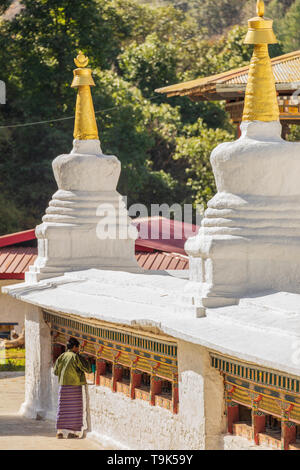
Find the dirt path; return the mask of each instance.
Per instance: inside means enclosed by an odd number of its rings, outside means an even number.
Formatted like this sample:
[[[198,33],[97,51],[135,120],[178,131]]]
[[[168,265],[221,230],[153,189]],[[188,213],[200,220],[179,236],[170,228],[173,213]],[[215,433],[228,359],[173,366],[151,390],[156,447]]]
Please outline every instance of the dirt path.
[[[66,440],[68,439],[59,440],[55,438],[55,424],[48,421],[40,421],[27,419],[18,415],[18,411],[24,399],[24,384],[25,380],[24,376],[14,377],[12,373],[9,377],[0,373],[0,450],[99,450],[104,449],[92,441],[87,439],[73,440]]]

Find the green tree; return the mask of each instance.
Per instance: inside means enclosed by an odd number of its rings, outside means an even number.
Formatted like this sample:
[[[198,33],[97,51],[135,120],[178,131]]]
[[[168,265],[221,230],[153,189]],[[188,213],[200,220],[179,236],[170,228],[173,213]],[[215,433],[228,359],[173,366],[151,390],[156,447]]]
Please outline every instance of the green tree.
[[[205,207],[208,201],[216,192],[215,182],[210,162],[210,156],[213,149],[219,144],[228,141],[234,140],[234,134],[222,129],[209,129],[205,124],[201,118],[197,122],[192,125],[185,126],[183,130],[183,135],[178,137],[176,150],[173,158],[176,160],[183,160],[186,164],[186,185],[191,191],[194,204],[199,204]]]
[[[283,44],[285,52],[290,52],[296,50],[300,48],[300,33],[299,29],[300,13],[300,0],[295,0],[287,11],[284,17],[282,13],[286,10],[281,5],[279,9],[279,14],[283,19],[277,22],[277,26],[276,33]]]
[[[112,6],[119,17],[121,17],[126,29],[126,37],[122,44],[126,46],[133,40],[139,44],[143,43],[149,34],[156,33],[160,41],[177,43],[179,41],[183,42],[188,39],[194,37],[200,37],[199,29],[195,20],[189,15],[175,8],[172,4],[162,5],[158,2],[153,5],[152,1],[146,4],[137,0],[110,0]]]
[[[0,14],[1,16],[6,12],[8,8],[13,2],[13,0],[2,0],[0,4]]]
[[[11,199],[9,195],[1,192],[0,197],[0,234],[5,234],[10,233],[17,232],[22,224],[23,214]]]
[[[178,192],[180,188],[176,178],[176,169],[172,163],[172,154],[175,149],[177,136],[182,126],[179,110],[168,104],[156,104],[144,98],[140,90],[121,78],[116,73],[109,71],[102,71],[98,69],[95,73],[95,78],[98,85],[93,94],[96,109],[109,110],[98,115],[98,123],[102,145],[107,154],[116,154],[122,162],[122,169],[119,186],[120,193],[128,195],[129,203],[137,202],[146,204],[163,201],[168,202],[174,198],[181,197]]]
[[[22,0],[23,9],[12,21],[2,20],[0,34],[0,45],[3,52],[0,57],[1,77],[7,84],[7,105],[1,108],[0,121],[2,125],[67,117],[74,113],[75,101],[75,93],[70,87],[74,66],[73,59],[80,48],[90,56],[92,67],[95,63],[103,68],[109,68],[120,51],[122,39],[126,31],[126,26],[108,1],[91,0]],[[0,171],[2,182],[2,189],[11,201],[25,215],[20,220],[20,229],[29,227],[39,220],[55,187],[51,165],[51,161],[59,154],[70,148],[73,124],[72,119],[55,124],[15,128],[0,131]]]
[[[123,165],[118,191],[129,196],[129,203],[192,202],[205,204],[215,191],[214,180],[209,160],[211,150],[220,142],[233,138],[234,133],[223,103],[191,102],[188,98],[178,97],[168,99],[165,95],[154,94],[155,88],[182,81],[219,73],[248,63],[252,52],[252,47],[243,44],[246,28],[237,26],[222,35],[225,25],[214,38],[207,38],[208,30],[198,24],[196,7],[202,6],[202,0],[188,2],[159,2],[146,4],[132,0],[23,0],[24,9],[11,21],[1,20],[0,43],[2,53],[0,57],[1,77],[7,84],[8,104],[0,109],[0,125],[71,117],[74,113],[76,92],[70,88],[74,67],[73,58],[80,49],[90,57],[90,64],[94,71],[96,85],[93,94],[101,142],[105,153],[118,155]],[[47,204],[56,187],[50,162],[58,155],[70,150],[73,130],[73,118],[36,126],[0,129],[0,233],[32,227],[39,222]],[[215,15],[220,16],[219,11],[215,8]]]
[[[176,48],[173,44],[168,42],[164,43],[160,43],[157,33],[153,33],[146,38],[145,42],[139,45],[133,41],[119,57],[119,67],[124,78],[129,81],[136,84],[141,90],[145,97],[149,97],[153,96],[154,90],[163,84],[167,85],[176,82],[177,57],[176,52]]]
[[[198,13],[197,18],[200,28],[207,28],[210,34],[218,34],[222,33],[224,29],[237,24],[240,24],[241,18],[241,10],[242,12],[241,4],[246,3],[239,0],[219,0],[217,6],[215,0],[204,0],[201,5],[201,8],[197,9]]]

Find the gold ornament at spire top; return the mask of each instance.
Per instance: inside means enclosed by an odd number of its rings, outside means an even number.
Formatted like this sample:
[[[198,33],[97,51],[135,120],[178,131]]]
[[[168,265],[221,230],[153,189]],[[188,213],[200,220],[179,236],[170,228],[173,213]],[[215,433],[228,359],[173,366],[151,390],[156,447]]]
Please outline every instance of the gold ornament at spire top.
[[[87,67],[87,66],[89,62],[89,58],[87,57],[80,51],[76,58],[74,58],[75,65],[80,68]]]
[[[273,31],[273,20],[264,17],[264,4],[263,0],[257,0],[257,17],[253,18],[248,21],[248,32],[244,42],[247,44],[254,44],[254,52],[250,64],[244,104],[243,121],[252,121],[256,120],[268,122],[279,120],[279,110],[274,76],[268,50],[268,44],[272,44],[277,42],[276,38]]]
[[[257,0],[257,6],[256,8],[257,14],[259,17],[263,17],[264,15],[265,8],[264,1],[262,0]]]
[[[71,87],[78,88],[76,107],[74,133],[74,138],[78,140],[90,140],[99,139],[91,91],[90,87],[95,85],[92,75],[92,70],[87,67],[89,60],[81,51],[74,60],[75,64],[78,68],[73,71],[74,77]]]
[[[247,44],[270,44],[277,43],[277,40],[273,31],[273,20],[264,17],[265,8],[263,0],[257,0],[257,4],[256,9],[258,16],[250,19],[248,22],[248,32],[244,42]]]

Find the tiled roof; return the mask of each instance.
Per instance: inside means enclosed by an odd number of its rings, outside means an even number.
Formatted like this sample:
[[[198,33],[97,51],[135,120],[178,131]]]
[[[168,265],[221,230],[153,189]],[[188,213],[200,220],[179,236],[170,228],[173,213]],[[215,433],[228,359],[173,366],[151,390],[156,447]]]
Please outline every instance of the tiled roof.
[[[155,90],[159,93],[165,93],[169,96],[201,95],[203,93],[217,92],[217,86],[222,84],[222,89],[232,86],[243,86],[247,84],[248,76],[249,66],[245,66],[240,68],[235,69],[215,75],[177,84]],[[300,81],[300,50],[276,57],[271,60],[273,71],[275,78],[277,89],[298,89]]]

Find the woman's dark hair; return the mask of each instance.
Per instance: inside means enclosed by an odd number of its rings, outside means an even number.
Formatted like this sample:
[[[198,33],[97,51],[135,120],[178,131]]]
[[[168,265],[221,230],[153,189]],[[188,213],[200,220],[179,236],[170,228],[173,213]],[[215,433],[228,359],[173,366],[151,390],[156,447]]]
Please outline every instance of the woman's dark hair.
[[[81,346],[80,345],[79,341],[76,338],[70,337],[68,342],[67,345],[67,349],[69,350],[73,349],[74,346],[77,347]]]

